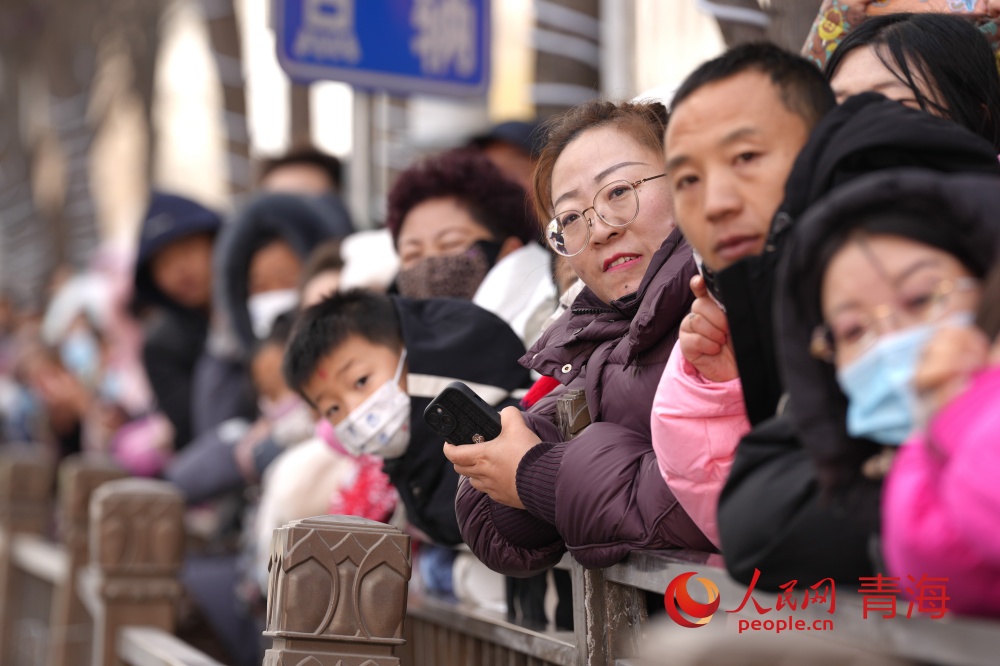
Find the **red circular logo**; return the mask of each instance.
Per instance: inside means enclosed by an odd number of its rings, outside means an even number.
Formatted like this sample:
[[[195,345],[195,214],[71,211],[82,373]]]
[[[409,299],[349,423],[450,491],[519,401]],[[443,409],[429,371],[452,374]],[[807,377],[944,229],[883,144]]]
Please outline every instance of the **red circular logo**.
[[[667,613],[674,622],[683,627],[694,628],[706,625],[718,609],[721,601],[718,588],[711,580],[701,577],[695,579],[704,586],[708,595],[708,603],[701,603],[693,599],[688,592],[687,583],[698,572],[687,572],[677,576],[668,584],[664,596],[664,604]]]

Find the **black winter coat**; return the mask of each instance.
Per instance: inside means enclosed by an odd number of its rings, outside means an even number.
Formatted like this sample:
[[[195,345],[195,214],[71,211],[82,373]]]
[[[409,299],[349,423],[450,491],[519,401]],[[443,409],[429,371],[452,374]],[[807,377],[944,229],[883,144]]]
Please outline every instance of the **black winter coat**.
[[[994,149],[988,142],[956,124],[903,106],[871,92],[847,100],[823,119],[796,160],[785,189],[785,198],[775,217],[764,255],[747,259],[718,274],[753,431],[739,443],[730,476],[720,498],[719,529],[728,570],[736,579],[748,584],[756,568],[761,570],[760,586],[771,590],[793,578],[813,582],[827,576],[848,582],[871,572],[868,544],[878,529],[879,483],[858,479],[849,492],[835,497],[823,493],[815,457],[795,415],[816,409],[808,396],[792,392],[785,409],[778,411],[779,399],[788,387],[784,378],[797,369],[780,366],[776,349],[802,342],[789,339],[774,319],[778,266],[799,217],[820,198],[839,185],[877,170],[914,166],[945,172],[1000,173]],[[873,446],[851,447],[851,455],[863,460],[873,454]]]
[[[203,314],[186,310],[164,308],[153,314],[146,324],[143,348],[143,364],[159,408],[171,422],[174,427],[175,450],[180,450],[190,442],[198,431],[192,411],[192,398],[197,361],[203,352],[208,332],[208,317]]]

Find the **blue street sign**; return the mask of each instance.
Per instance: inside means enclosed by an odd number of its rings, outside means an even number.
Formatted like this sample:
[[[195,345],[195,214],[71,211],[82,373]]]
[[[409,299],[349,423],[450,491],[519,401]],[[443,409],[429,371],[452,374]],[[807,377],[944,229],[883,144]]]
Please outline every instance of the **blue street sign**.
[[[462,96],[485,95],[489,79],[490,0],[273,0],[273,19],[277,40],[277,55],[282,68],[296,81],[332,80],[345,81],[359,88],[404,94],[419,93]]]

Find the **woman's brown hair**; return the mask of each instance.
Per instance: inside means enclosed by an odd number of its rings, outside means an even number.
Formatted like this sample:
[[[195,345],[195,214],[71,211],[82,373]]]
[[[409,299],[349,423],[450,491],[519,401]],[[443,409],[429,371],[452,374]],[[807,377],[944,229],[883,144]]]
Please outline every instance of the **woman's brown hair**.
[[[577,106],[562,114],[549,119],[542,128],[547,141],[537,160],[533,176],[533,191],[537,217],[543,226],[553,217],[551,188],[554,165],[565,148],[585,131],[606,126],[610,126],[630,136],[640,144],[662,155],[668,115],[666,107],[658,102],[614,102],[603,100],[594,100]]]

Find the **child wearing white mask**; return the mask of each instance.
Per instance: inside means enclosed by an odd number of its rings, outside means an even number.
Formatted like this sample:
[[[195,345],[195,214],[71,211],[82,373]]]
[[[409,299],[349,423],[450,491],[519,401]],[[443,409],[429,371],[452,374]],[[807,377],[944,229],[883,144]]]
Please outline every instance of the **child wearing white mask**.
[[[344,236],[354,230],[340,202],[321,198],[279,193],[258,195],[237,211],[230,224],[224,228],[215,253],[215,293],[240,350],[239,356],[246,357],[256,341],[266,338],[277,316],[296,307],[299,298],[298,289],[306,261],[313,250],[326,241]]]
[[[425,424],[421,414],[430,401],[450,382],[458,379],[474,387],[484,399],[499,408],[514,403],[519,390],[530,385],[529,373],[516,362],[524,348],[516,334],[498,317],[470,303],[451,299],[416,300],[355,290],[327,299],[305,311],[296,325],[282,366],[287,384],[299,393],[333,425],[341,445],[351,453],[377,455],[385,460],[384,470],[398,491],[410,522],[436,543],[452,546],[461,542],[454,507],[458,476],[443,454],[441,438]]]

